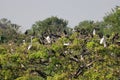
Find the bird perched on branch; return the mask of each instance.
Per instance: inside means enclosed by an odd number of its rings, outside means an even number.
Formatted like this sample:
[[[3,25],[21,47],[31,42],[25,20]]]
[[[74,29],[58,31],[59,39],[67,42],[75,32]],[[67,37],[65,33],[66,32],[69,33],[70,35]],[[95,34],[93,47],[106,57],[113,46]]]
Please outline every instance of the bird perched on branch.
[[[96,35],[96,31],[97,30],[93,29],[93,35]]]
[[[52,43],[51,42],[50,36],[48,36],[44,39],[46,39],[48,43]]]
[[[103,36],[100,41],[100,44],[104,44],[104,47],[108,46],[106,44],[105,36]]]
[[[69,46],[71,44],[69,43],[64,43],[64,46]]]
[[[31,36],[31,42],[27,49],[30,50],[32,46],[32,42],[33,36]]]

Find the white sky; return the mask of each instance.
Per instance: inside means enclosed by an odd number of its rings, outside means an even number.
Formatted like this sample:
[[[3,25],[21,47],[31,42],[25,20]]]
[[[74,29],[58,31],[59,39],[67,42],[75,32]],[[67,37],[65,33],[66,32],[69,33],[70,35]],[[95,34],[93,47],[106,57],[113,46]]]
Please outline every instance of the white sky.
[[[59,16],[57,17],[65,19],[69,21],[69,26],[71,27],[75,27],[73,26],[78,25],[79,22],[85,20],[96,20],[100,21],[105,15],[105,13],[110,12],[111,8],[113,8],[118,5],[119,7],[120,5],[120,0],[0,0],[0,18],[6,18],[12,21],[12,22],[22,26],[22,31],[24,31],[32,26],[35,22],[35,21],[42,20],[43,20],[49,17],[54,16]]]

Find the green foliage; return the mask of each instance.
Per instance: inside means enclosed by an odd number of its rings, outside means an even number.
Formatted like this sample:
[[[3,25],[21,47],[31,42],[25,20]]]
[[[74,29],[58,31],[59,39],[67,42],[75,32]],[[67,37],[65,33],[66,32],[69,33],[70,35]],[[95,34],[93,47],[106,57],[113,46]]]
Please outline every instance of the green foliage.
[[[19,30],[20,26],[16,24],[12,23],[10,22],[12,21],[5,19],[7,18],[4,18],[0,19],[0,43],[4,43],[12,41],[16,43],[17,43],[22,40],[19,40],[22,38],[20,37],[24,35],[22,34],[21,34]]]
[[[119,69],[120,71],[119,62],[119,51],[120,47],[114,44],[110,44],[108,47],[104,48],[103,45],[100,45],[98,40],[98,37],[91,38],[87,38],[87,40],[90,42],[85,42],[85,39],[83,38],[78,38],[78,36],[75,32],[75,34],[71,35],[69,39],[64,37],[62,37],[55,42],[55,43],[47,45],[38,44],[36,39],[34,40],[33,41],[33,45],[31,49],[32,50],[29,50],[25,49],[24,44],[18,48],[17,47],[19,46],[15,45],[17,50],[16,49],[13,53],[9,53],[2,47],[1,46],[0,50],[4,53],[0,54],[0,79],[3,80],[9,80],[13,79],[20,80],[66,80],[71,79],[75,80],[79,79],[80,80],[91,80],[89,79],[96,80],[107,80],[111,79],[116,80],[119,78]],[[84,68],[77,78],[75,79],[74,76],[80,66],[84,64],[85,65],[89,64],[91,61],[93,62],[91,66]],[[70,45],[68,46],[64,46],[63,43],[65,42],[70,42]],[[80,55],[82,54],[86,54],[82,56],[84,58],[82,61]],[[42,72],[31,72],[34,70],[39,70]],[[46,74],[46,78],[43,77],[44,74]],[[77,60],[72,60],[75,58]]]
[[[92,50],[99,44],[95,44],[97,43],[90,41],[92,42],[88,42],[87,44],[87,48],[91,50]]]
[[[38,76],[23,76],[25,77],[20,77],[14,80],[44,80],[44,79]]]
[[[29,58],[30,56],[30,59],[34,58],[33,59],[43,58],[47,57],[47,53],[44,51],[38,51],[38,52],[30,54]]]
[[[67,73],[64,73],[60,74],[56,74],[52,77],[47,77],[47,80],[67,80],[67,78],[65,78],[66,74]]]
[[[104,22],[112,27],[109,28],[112,28],[110,29],[112,33],[114,32],[119,33],[120,27],[120,22],[119,24],[120,20],[120,12],[119,7],[115,7],[115,9],[111,9],[113,10],[107,14],[104,18]]]
[[[4,54],[8,52],[7,51],[4,47],[0,46],[0,54]]]
[[[94,27],[94,21],[86,20],[81,22],[80,22],[78,26],[75,27],[75,31],[76,30],[81,32],[81,34],[87,34],[92,32]]]
[[[61,19],[57,17],[52,17],[48,18],[42,21],[37,21],[34,25],[33,23],[32,29],[27,32],[30,33],[32,32],[32,34],[38,36],[42,34],[47,34],[45,35],[52,34],[56,34],[56,32],[59,32],[59,34],[63,32],[63,31],[68,29],[67,26],[68,22],[65,20]]]
[[[107,43],[107,47],[105,47],[101,44],[99,43],[100,39],[100,35],[112,34],[117,32],[117,30],[118,29],[119,31],[119,21],[117,17],[119,17],[119,10],[115,8],[115,11],[105,17],[103,22],[98,22],[94,23],[93,21],[84,21],[79,24],[75,29],[79,31],[73,32],[71,30],[70,35],[66,36],[62,34],[64,30],[68,31],[69,33],[69,28],[67,28],[67,21],[56,17],[52,17],[45,19],[46,20],[36,22],[33,26],[32,29],[28,30],[28,34],[26,35],[21,34],[17,32],[19,27],[15,28],[15,26],[11,22],[6,19],[4,19],[0,20],[0,37],[1,35],[0,42],[1,42],[0,47],[0,80],[118,80],[120,77],[120,48],[119,44],[113,43],[112,44],[111,38],[113,38],[113,35],[106,39]],[[39,41],[39,37],[41,33],[44,36],[48,35],[49,34],[59,34],[61,37],[54,42],[50,44],[40,44]],[[32,46],[29,51],[27,48],[30,44],[29,35],[35,35],[33,40],[32,41]],[[94,27],[97,31],[96,35],[93,36],[87,35],[92,33]],[[116,32],[111,32],[110,30],[114,27],[115,27],[114,31],[116,31]],[[113,26],[111,27],[104,27],[109,24]],[[5,43],[4,40],[8,40],[9,43]],[[68,45],[64,45],[64,43],[71,43]],[[23,39],[27,41],[24,43],[22,42]],[[7,29],[3,29],[4,26]],[[8,33],[10,35],[7,37]],[[3,39],[3,37],[5,38],[7,39]]]

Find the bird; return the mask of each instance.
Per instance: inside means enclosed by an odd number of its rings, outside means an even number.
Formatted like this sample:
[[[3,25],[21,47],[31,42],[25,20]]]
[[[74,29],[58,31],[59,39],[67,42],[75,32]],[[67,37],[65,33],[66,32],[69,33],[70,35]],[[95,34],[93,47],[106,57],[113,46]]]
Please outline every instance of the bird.
[[[31,50],[29,49],[33,46],[32,45],[31,43],[28,47],[28,50]]]
[[[64,46],[69,46],[71,44],[69,43],[64,43]]]
[[[46,39],[48,43],[52,43],[51,42],[50,36],[48,36],[44,39]]]
[[[108,46],[106,44],[105,36],[104,35],[100,41],[100,44],[104,44],[104,47]]]
[[[93,35],[96,35],[96,30],[94,28],[93,33]]]
[[[23,44],[25,44],[25,40],[23,40]]]
[[[103,36],[100,41],[100,44],[103,44],[105,38],[103,37],[105,36]]]
[[[108,47],[107,46],[106,42],[102,43],[104,44],[104,47]]]
[[[80,55],[81,61],[84,61],[83,55]]]
[[[75,32],[75,30],[76,29],[72,28],[72,32]]]
[[[32,46],[32,40],[33,36],[31,36],[31,42],[27,49],[30,50]]]

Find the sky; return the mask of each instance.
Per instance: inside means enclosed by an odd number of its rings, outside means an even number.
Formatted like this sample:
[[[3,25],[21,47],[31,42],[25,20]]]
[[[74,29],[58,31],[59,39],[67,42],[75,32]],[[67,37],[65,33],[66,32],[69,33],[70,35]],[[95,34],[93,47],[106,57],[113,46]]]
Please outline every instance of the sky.
[[[21,26],[22,26],[21,29],[23,32],[27,29],[31,28],[32,24],[33,24],[37,21],[41,20],[41,21],[47,18],[52,16],[56,16],[63,19],[68,20],[69,23],[68,24],[69,27],[73,27],[77,25],[78,25],[78,23],[82,21],[87,20],[101,21],[105,15],[105,13],[110,12],[113,7],[114,9],[116,5],[120,6],[120,0],[0,0],[0,19],[3,18],[8,18],[6,19],[11,20],[12,23],[15,23]]]

